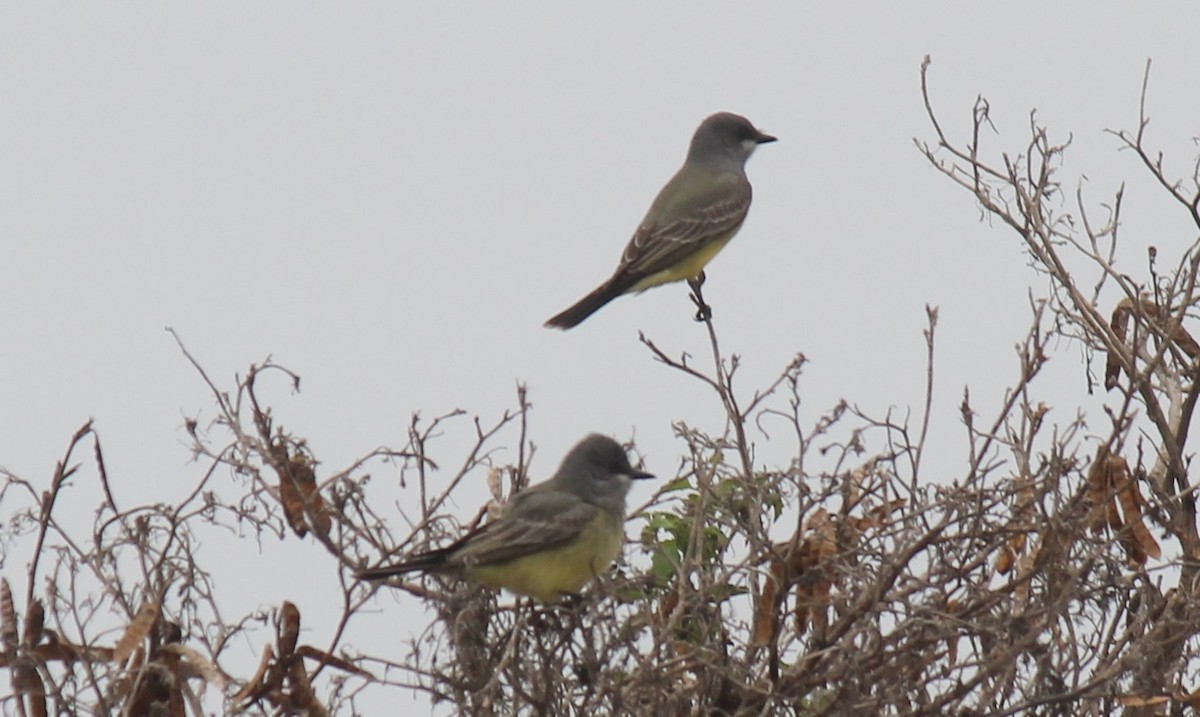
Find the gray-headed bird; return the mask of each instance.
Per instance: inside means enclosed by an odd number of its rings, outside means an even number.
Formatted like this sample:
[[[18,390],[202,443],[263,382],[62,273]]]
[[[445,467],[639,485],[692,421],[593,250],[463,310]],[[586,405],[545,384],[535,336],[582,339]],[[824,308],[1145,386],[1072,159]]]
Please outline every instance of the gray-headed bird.
[[[623,294],[639,292],[669,282],[687,280],[692,287],[702,314],[708,310],[699,294],[705,265],[726,245],[742,226],[751,204],[751,186],[745,174],[745,163],[759,144],[776,141],[775,137],[762,132],[744,117],[729,113],[719,113],[706,118],[695,132],[684,164],[659,193],[622,254],[618,267],[610,278],[574,305],[548,320],[546,326],[565,330],[576,326],[613,299]]]
[[[619,554],[624,541],[625,499],[633,480],[654,477],[632,468],[625,451],[617,442],[605,436],[592,433],[571,449],[552,478],[520,491],[511,499],[499,517],[476,528],[446,547],[414,555],[400,563],[359,571],[359,579],[376,580],[416,571],[462,575],[493,588],[502,589],[550,603],[576,593],[593,578],[608,571]]]

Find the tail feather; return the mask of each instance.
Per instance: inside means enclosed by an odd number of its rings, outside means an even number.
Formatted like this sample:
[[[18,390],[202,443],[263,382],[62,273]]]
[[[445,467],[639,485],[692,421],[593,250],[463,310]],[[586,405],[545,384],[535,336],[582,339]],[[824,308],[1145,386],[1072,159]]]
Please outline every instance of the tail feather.
[[[435,572],[445,567],[447,558],[447,551],[443,549],[420,554],[402,562],[389,565],[384,565],[366,569],[356,572],[356,577],[361,580],[380,580],[417,571],[430,571]]]
[[[625,287],[611,280],[606,282],[570,307],[546,321],[544,325],[548,328],[558,328],[564,330],[577,326],[608,303],[625,292]]]

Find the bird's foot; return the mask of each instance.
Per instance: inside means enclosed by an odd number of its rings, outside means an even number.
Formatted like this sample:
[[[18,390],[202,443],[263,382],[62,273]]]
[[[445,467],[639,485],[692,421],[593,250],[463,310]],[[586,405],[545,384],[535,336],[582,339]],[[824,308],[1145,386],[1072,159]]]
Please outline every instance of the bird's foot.
[[[705,302],[702,292],[702,287],[705,280],[705,275],[703,271],[694,279],[689,279],[688,284],[691,289],[690,298],[697,310],[695,316],[695,320],[699,322],[705,322],[710,320],[712,316],[712,308]]]
[[[564,592],[558,605],[566,610],[572,611],[576,611],[582,606],[586,599],[584,593],[574,592]]]

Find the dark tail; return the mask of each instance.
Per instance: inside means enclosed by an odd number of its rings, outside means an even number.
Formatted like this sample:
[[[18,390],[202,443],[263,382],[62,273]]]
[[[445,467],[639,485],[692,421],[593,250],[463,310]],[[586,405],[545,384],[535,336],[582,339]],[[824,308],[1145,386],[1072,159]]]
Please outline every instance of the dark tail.
[[[579,324],[612,300],[624,293],[625,287],[611,280],[606,282],[567,309],[546,321],[544,325],[549,328],[569,329]]]
[[[416,571],[428,571],[435,572],[444,567],[447,559],[447,553],[445,549],[432,551],[414,556],[408,560],[398,563],[370,568],[356,572],[356,577],[361,580],[380,580]]]

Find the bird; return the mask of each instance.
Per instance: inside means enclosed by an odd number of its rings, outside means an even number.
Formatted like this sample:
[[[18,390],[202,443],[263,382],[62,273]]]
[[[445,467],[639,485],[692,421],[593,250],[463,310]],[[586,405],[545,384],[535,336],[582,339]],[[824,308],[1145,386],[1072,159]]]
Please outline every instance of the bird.
[[[759,145],[776,141],[776,137],[760,131],[745,117],[727,111],[708,116],[695,131],[684,164],[660,191],[624,250],[617,268],[610,278],[578,302],[545,322],[546,327],[566,330],[578,325],[613,299],[627,293],[638,293],[665,283],[687,280],[693,289],[702,319],[711,314],[698,291],[704,279],[704,267],[730,240],[742,226],[750,207],[752,191],[745,173],[745,163]]]
[[[401,562],[358,571],[358,579],[372,581],[415,572],[465,576],[492,589],[502,589],[550,604],[578,594],[590,580],[608,571],[619,554],[624,541],[625,500],[633,480],[654,478],[652,474],[633,469],[623,446],[605,435],[589,434],[569,451],[553,477],[517,492],[497,518],[471,530],[450,545],[411,556]]]

